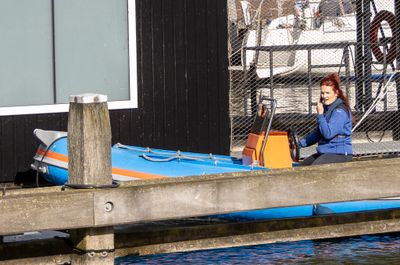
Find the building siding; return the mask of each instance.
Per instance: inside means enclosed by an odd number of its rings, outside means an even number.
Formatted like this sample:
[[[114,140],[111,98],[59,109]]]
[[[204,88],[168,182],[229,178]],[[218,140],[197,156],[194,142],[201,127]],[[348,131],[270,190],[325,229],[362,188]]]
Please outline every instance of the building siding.
[[[121,142],[126,144],[171,149],[228,154],[230,142],[228,77],[227,60],[227,18],[226,1],[218,0],[136,0],[138,63],[138,109],[114,110],[110,111],[113,143]],[[0,159],[1,163],[0,174],[0,182],[12,182],[17,174],[29,171],[32,158],[38,143],[33,136],[33,129],[38,128],[52,130],[67,130],[68,113],[7,116],[0,117]]]

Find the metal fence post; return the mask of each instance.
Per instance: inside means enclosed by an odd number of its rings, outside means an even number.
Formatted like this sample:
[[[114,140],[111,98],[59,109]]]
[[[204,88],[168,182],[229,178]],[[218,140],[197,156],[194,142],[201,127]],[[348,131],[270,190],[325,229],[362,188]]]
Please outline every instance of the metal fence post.
[[[307,50],[307,61],[308,79],[308,110],[309,114],[312,114],[312,104],[313,106],[312,97],[312,82],[311,77],[312,65],[311,50],[309,47]]]
[[[393,34],[397,37],[394,38],[395,42],[395,43],[391,45],[396,45],[397,52],[396,55],[396,70],[399,71],[400,69],[400,16],[400,2],[398,1],[394,1],[394,5],[396,21],[396,32]],[[395,77],[396,87],[396,97],[397,103],[396,120],[397,122],[393,124],[397,124],[400,120],[400,76],[398,72],[397,72]],[[397,140],[396,141],[400,139],[400,130],[399,126],[394,125],[393,132],[393,140]]]

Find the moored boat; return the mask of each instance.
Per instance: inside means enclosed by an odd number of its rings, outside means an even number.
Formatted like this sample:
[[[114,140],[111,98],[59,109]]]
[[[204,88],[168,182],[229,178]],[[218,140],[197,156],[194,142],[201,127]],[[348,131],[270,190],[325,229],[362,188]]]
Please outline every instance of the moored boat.
[[[272,131],[271,126],[277,102],[261,97],[260,102],[267,101],[271,103],[271,108],[266,108],[264,104],[260,104],[254,123],[243,151],[241,159],[230,156],[166,150],[116,144],[111,148],[112,168],[112,175],[114,180],[125,181],[133,181],[139,179],[156,179],[176,177],[197,176],[212,174],[258,170],[267,170],[273,168],[281,168],[297,166],[298,151],[296,147],[296,133]],[[215,217],[239,220],[292,218],[299,217],[310,217],[314,215],[343,213],[400,208],[400,198],[366,200],[354,202],[341,202],[316,205],[304,205],[271,209],[265,209],[223,214]],[[34,157],[32,168],[40,172],[47,181],[57,185],[64,185],[68,180],[68,144],[66,132],[48,131],[36,129],[33,134],[41,141]]]
[[[116,144],[112,148],[112,174],[114,180],[125,181],[156,179],[211,174],[257,170],[268,170],[268,168],[255,165],[244,165],[242,159],[228,156],[166,150]],[[400,199],[381,199],[350,202],[329,203],[318,205],[307,205],[279,208],[254,210],[213,216],[213,218],[236,220],[252,220],[309,217],[316,215],[345,213],[400,208]],[[37,129],[34,134],[42,141],[34,157],[33,168],[41,172],[46,180],[57,185],[64,185],[68,180],[68,157],[67,136],[65,132],[47,131]],[[46,146],[47,139],[52,139]]]
[[[112,167],[112,175],[114,180],[122,181],[157,179],[173,177],[225,173],[228,172],[237,172],[263,169],[262,167],[251,165],[243,165],[240,159],[228,156],[166,150],[124,145],[119,143],[111,147]],[[33,132],[37,139],[41,142],[34,157],[34,162],[32,168],[39,171],[48,182],[60,185],[65,184],[68,180],[68,150],[66,132],[48,131],[37,129]]]
[[[263,79],[272,76],[284,76],[295,73],[299,74],[309,73],[311,65],[313,74],[337,71],[337,65],[344,65],[345,53],[349,51],[350,57],[348,66],[350,71],[354,73],[355,61],[355,44],[357,40],[357,28],[356,9],[352,0],[322,0],[320,1],[304,1],[297,13],[275,18],[260,29],[250,28],[244,36],[242,48],[242,64],[247,70],[253,65],[258,78]],[[393,44],[384,49],[378,45],[380,40],[385,39],[391,40],[395,34],[395,18],[389,4],[382,0],[377,3],[380,8],[384,7],[390,10],[375,11],[371,25],[370,39],[372,53],[374,58],[374,69],[377,69],[377,74],[383,68],[380,64],[391,64],[395,59],[396,52]],[[291,46],[284,49],[270,53],[266,51],[255,52],[254,48],[263,47],[277,47]],[[308,46],[313,48],[309,51],[304,48],[294,48],[298,46]],[[330,47],[322,47],[326,44]]]

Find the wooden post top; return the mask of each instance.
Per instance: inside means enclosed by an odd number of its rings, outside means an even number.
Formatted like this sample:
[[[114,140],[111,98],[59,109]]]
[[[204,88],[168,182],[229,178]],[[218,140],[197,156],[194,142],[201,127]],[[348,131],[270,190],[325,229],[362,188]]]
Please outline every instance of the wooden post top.
[[[69,102],[72,103],[79,103],[83,104],[92,103],[102,103],[107,102],[108,98],[107,99],[107,95],[98,94],[90,93],[86,93],[82,94],[76,95],[71,95],[69,98]]]
[[[97,185],[108,185],[112,183],[111,166],[111,130],[109,116],[109,112],[107,106],[107,95],[87,93],[89,94],[83,94],[70,96],[70,105],[68,119],[68,148],[69,164],[68,162],[69,177],[68,184],[74,184]]]

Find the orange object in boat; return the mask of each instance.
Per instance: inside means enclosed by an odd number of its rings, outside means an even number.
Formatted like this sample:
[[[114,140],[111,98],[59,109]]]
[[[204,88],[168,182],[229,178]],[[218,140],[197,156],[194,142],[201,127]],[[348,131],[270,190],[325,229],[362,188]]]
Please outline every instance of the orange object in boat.
[[[287,132],[279,131],[270,131],[263,151],[263,145],[265,137],[265,131],[260,134],[250,133],[247,140],[246,145],[242,153],[242,159],[244,165],[258,165],[269,168],[287,168],[292,167],[292,160],[290,152],[289,143],[289,138]]]

